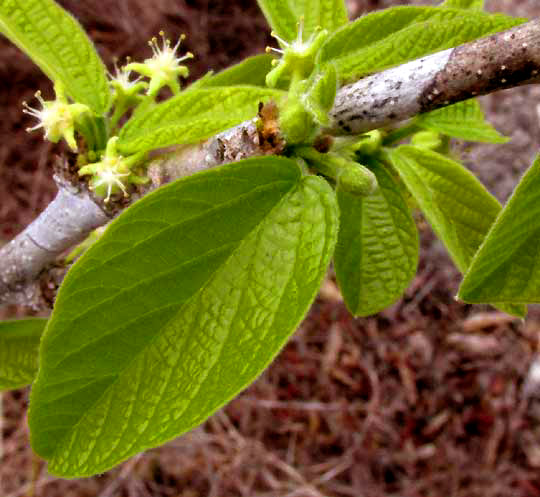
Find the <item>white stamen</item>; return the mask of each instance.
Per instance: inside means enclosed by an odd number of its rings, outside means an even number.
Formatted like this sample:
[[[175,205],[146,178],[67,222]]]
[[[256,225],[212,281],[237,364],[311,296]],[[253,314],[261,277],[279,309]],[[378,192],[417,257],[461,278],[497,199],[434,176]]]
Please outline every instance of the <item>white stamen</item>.
[[[128,196],[126,188],[124,184],[120,178],[129,176],[130,172],[124,173],[120,173],[111,168],[109,168],[99,172],[97,179],[94,184],[94,188],[104,185],[107,185],[107,195],[104,202],[109,202],[113,187],[116,186],[123,192],[124,196]]]
[[[127,90],[132,87],[142,79],[141,75],[134,80],[130,80],[131,70],[127,71],[119,67],[117,61],[114,62],[115,74],[108,72],[109,78],[113,81],[119,83],[121,87]]]
[[[277,40],[279,42],[286,47],[289,47],[290,45],[291,44],[287,42],[278,35],[277,34],[275,31],[271,31],[271,36]]]
[[[304,22],[304,18],[302,15],[299,20],[298,27],[298,35],[297,39],[301,45],[303,42],[303,36]]]
[[[284,54],[284,52],[283,50],[272,47],[267,47],[266,50],[267,53],[274,52],[279,54],[282,55]]]

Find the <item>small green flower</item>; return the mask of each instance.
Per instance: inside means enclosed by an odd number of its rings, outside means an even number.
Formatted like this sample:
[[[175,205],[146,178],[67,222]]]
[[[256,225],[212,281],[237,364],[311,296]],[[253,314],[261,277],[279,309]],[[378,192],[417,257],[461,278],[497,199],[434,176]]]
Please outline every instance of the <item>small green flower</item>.
[[[119,68],[115,62],[115,75],[109,74],[110,78],[110,84],[113,89],[115,100],[122,103],[122,105],[128,106],[135,105],[142,97],[138,94],[149,85],[145,82],[141,81],[141,76],[133,80],[130,79],[131,74],[131,70],[126,69],[126,67]]]
[[[75,138],[75,123],[83,114],[90,113],[90,109],[85,104],[69,104],[63,90],[62,86],[56,82],[55,87],[56,100],[52,101],[46,101],[42,98],[40,90],[35,95],[41,105],[41,110],[30,107],[26,102],[23,102],[23,112],[38,119],[39,123],[32,127],[27,128],[28,132],[43,128],[45,133],[43,137],[56,144],[61,138],[65,139],[72,151],[77,151],[77,146]]]
[[[181,43],[185,39],[185,35],[182,35],[175,46],[172,48],[170,40],[165,38],[163,30],[159,34],[162,39],[162,47],[159,47],[157,38],[155,37],[150,40],[149,44],[152,49],[153,54],[152,58],[144,60],[144,63],[130,63],[124,69],[128,71],[133,70],[151,79],[149,85],[147,92],[148,96],[155,97],[162,87],[168,86],[174,94],[180,93],[180,85],[178,79],[180,77],[186,78],[189,74],[188,67],[179,63],[185,60],[193,58],[193,54],[189,52],[181,57],[177,57],[177,51]]]
[[[88,175],[92,176],[89,182],[89,187],[98,197],[105,197],[105,203],[109,202],[111,195],[116,193],[123,192],[124,196],[128,197],[127,188],[127,184],[143,184],[147,182],[148,178],[136,175],[131,172],[131,168],[137,164],[145,157],[145,153],[136,154],[126,158],[118,154],[116,146],[119,137],[111,137],[107,144],[106,150],[100,161],[81,167],[78,174],[81,176]]]
[[[328,36],[328,30],[319,29],[314,32],[308,40],[303,41],[303,17],[298,24],[298,32],[297,37],[291,44],[281,38],[274,32],[270,34],[279,42],[283,49],[279,49],[271,47],[266,48],[267,53],[274,52],[282,56],[280,60],[275,60],[271,63],[275,66],[266,77],[266,84],[270,87],[276,87],[281,79],[288,76],[294,81],[308,78],[312,72],[315,66],[315,59],[320,48]]]

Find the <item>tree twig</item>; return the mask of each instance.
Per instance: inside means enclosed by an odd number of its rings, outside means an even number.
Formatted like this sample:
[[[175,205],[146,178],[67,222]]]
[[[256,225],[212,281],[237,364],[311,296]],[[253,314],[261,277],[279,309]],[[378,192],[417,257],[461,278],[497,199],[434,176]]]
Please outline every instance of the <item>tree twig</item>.
[[[63,252],[84,240],[92,230],[106,224],[121,210],[118,205],[108,206],[91,196],[84,183],[75,185],[58,173],[55,177],[59,192],[46,209],[22,232],[0,250],[0,305],[15,304],[27,306],[35,310],[50,309],[53,301],[50,295],[61,281],[64,271],[57,269],[53,264]],[[168,182],[218,165],[243,159],[260,153],[257,128],[252,120],[221,133],[203,143],[164,151],[150,163],[147,171],[152,183],[131,197],[132,202],[152,190]]]
[[[452,49],[448,49],[375,74],[339,90],[331,115],[335,123],[330,130],[334,134],[360,133],[394,124],[410,117],[477,96],[526,84],[540,82],[540,18],[517,27]]]
[[[417,114],[426,112],[476,96],[504,89],[540,81],[540,20],[536,19],[512,29],[451,49],[436,53],[364,78],[339,90],[331,116],[334,123],[327,131],[332,134],[362,133],[373,129],[396,124]],[[25,230],[9,243],[0,249],[0,305],[16,303],[37,308],[50,305],[51,301],[43,297],[43,284],[39,284],[40,278],[47,277],[51,266],[61,253],[84,239],[95,228],[105,224],[114,216],[89,196],[85,188],[76,187],[59,180],[59,193],[45,211]],[[265,154],[269,151],[260,140],[254,122],[249,120],[201,144],[173,149],[166,155],[155,160],[149,167],[152,189],[172,180],[223,164],[252,156]]]

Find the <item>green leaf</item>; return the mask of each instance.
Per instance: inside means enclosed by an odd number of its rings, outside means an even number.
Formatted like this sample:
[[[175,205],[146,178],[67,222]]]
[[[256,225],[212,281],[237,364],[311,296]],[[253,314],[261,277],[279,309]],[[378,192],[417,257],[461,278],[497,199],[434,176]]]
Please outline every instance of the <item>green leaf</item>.
[[[414,146],[418,148],[424,148],[439,151],[443,145],[443,142],[439,133],[432,131],[420,131],[412,135],[410,143]]]
[[[306,109],[314,118],[317,123],[323,126],[329,125],[330,121],[328,114],[333,106],[338,87],[337,74],[336,70],[333,64],[327,64],[321,71],[317,73],[311,78],[310,85],[307,91],[302,97],[303,103]]]
[[[340,227],[334,260],[336,276],[347,307],[356,316],[365,316],[376,313],[392,304],[400,298],[416,272],[418,257],[418,237],[415,223],[399,186],[391,175],[379,163],[373,162],[369,167],[376,176],[379,187],[375,193],[366,197],[360,197],[338,190],[338,199],[340,211]]]
[[[460,288],[459,297],[465,301],[475,303],[488,301],[499,302],[540,303],[540,156],[523,177],[506,205],[499,215],[472,262]]]
[[[317,28],[326,29],[331,33],[347,23],[348,19],[347,12],[344,0],[290,0],[289,2],[297,20],[303,18],[304,22],[303,35],[303,40],[305,41],[316,32]]]
[[[36,452],[48,460],[50,473],[74,478],[102,472],[142,450],[161,444],[196,426],[250,384],[272,360],[299,323],[314,298],[332,255],[338,228],[338,208],[334,192],[324,180],[315,176],[302,177],[300,167],[289,158],[265,157],[223,166],[180,180],[144,197],[112,222],[100,240],[75,263],[61,286],[49,326],[42,340],[40,370],[31,395],[30,421],[32,444]]]
[[[457,162],[435,152],[410,146],[401,146],[389,151],[389,158],[438,236],[443,242],[459,270],[463,273],[467,271],[476,252],[501,209],[499,202],[489,193],[473,174]],[[527,312],[522,306],[509,305],[501,308],[511,314],[522,316]]]
[[[272,69],[272,61],[275,58],[268,54],[263,54],[246,58],[241,62],[216,74],[209,73],[191,85],[189,89],[214,87],[219,86],[250,85],[264,87],[266,86],[265,78],[267,73]]]
[[[291,42],[296,39],[297,33],[297,25],[298,19],[295,14],[295,12],[291,7],[289,0],[256,0],[270,26],[273,31],[281,38],[287,42]]]
[[[453,8],[458,8],[476,10],[484,10],[484,0],[446,0],[438,7]]]
[[[257,0],[259,5],[272,29],[280,37],[287,42],[292,42],[298,38],[298,22],[303,19],[302,40],[307,42],[319,27],[332,32],[348,22],[346,7],[344,0]]]
[[[98,115],[102,115],[108,110],[110,95],[105,68],[92,43],[76,20],[52,0],[0,0],[0,31],[27,54],[53,82],[61,82],[69,96],[75,101],[87,105]]]
[[[0,391],[24,387],[32,382],[37,372],[38,366],[38,350],[41,335],[47,323],[47,319],[35,318],[15,320],[0,322]]]
[[[255,116],[260,102],[281,98],[285,93],[279,90],[268,89],[251,86],[234,86],[232,87],[219,87],[186,91],[162,103],[152,107],[148,111],[136,113],[121,130],[118,143],[118,150],[126,154],[179,144],[187,144],[200,141]]]
[[[510,139],[497,132],[484,118],[484,114],[478,101],[474,99],[470,99],[453,105],[441,108],[419,116],[414,123],[425,129],[439,132],[446,135],[468,141],[484,142],[491,143],[505,143]]]
[[[396,7],[368,14],[340,29],[328,39],[321,49],[319,60],[323,64],[332,60],[336,65],[341,80],[354,81],[368,74],[418,58],[422,56],[452,47],[495,32],[510,28],[525,21],[500,14],[491,14],[460,9],[441,9],[437,7]]]

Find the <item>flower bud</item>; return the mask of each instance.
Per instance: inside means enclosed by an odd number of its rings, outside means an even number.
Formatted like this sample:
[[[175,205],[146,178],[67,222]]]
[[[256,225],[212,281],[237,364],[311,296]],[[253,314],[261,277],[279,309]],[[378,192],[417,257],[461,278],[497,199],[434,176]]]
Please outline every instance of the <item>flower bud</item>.
[[[377,181],[375,175],[368,169],[361,164],[350,162],[347,167],[344,167],[340,172],[337,179],[337,187],[341,190],[357,196],[367,196],[373,193],[377,188]]]

